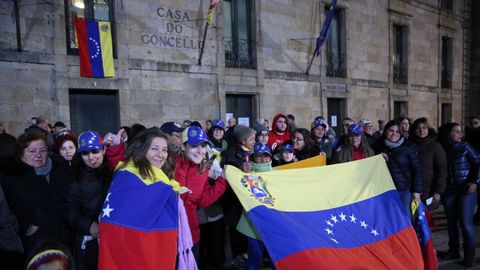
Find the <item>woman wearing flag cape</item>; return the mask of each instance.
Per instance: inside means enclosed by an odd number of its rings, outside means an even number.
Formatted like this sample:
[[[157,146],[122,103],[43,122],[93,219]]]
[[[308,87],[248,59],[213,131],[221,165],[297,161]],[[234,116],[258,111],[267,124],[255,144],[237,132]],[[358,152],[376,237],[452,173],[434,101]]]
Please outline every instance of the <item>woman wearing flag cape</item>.
[[[173,162],[169,159],[166,135],[161,132],[157,127],[142,130],[128,145],[126,160],[118,166],[104,204],[100,220],[100,242],[99,269],[198,269],[191,250],[193,243],[183,202],[178,195],[190,191],[171,178],[173,174]]]

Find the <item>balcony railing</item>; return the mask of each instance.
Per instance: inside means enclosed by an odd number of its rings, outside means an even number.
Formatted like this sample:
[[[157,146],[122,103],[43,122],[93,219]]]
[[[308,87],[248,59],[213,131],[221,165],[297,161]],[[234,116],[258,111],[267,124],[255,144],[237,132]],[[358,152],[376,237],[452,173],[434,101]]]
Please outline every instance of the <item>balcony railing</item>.
[[[398,64],[393,66],[393,79],[394,83],[401,84],[407,84],[408,82],[408,65],[404,64]]]
[[[249,40],[241,39],[225,39],[225,65],[228,67],[244,68],[255,69],[255,60],[252,54],[252,48],[251,44],[252,44]]]
[[[326,75],[330,77],[340,77],[345,78],[346,76],[346,67],[345,54],[332,54],[328,53],[327,56]]]

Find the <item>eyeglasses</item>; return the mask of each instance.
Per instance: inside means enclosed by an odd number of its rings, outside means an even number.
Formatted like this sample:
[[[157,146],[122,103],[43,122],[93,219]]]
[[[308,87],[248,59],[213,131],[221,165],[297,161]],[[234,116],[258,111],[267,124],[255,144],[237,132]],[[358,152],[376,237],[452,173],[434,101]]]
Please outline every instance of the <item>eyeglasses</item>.
[[[93,150],[89,151],[81,152],[82,157],[83,156],[87,156],[91,154],[98,154],[102,151],[100,150]]]
[[[42,148],[38,149],[26,149],[26,151],[28,154],[32,154],[33,155],[39,153],[39,154],[43,154],[48,152],[48,149],[46,148]]]

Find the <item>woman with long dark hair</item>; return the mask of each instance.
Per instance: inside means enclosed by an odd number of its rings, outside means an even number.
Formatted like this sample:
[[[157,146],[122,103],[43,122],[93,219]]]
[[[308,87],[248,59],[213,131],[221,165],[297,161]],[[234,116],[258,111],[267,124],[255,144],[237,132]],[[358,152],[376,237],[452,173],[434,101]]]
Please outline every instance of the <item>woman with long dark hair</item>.
[[[105,201],[100,219],[100,240],[99,269],[118,269],[119,265],[123,269],[175,269],[175,260],[180,265],[187,265],[185,269],[196,269],[194,259],[191,255],[191,235],[188,227],[184,204],[178,195],[190,191],[171,178],[174,174],[174,162],[168,151],[167,136],[156,127],[141,130],[128,144],[125,159],[117,167]]]
[[[412,215],[411,210],[411,200],[420,201],[420,194],[424,191],[423,182],[423,177],[420,165],[420,161],[417,152],[416,146],[401,135],[400,127],[400,123],[394,120],[390,120],[386,125],[383,134],[376,142],[373,148],[376,154],[382,154],[386,161],[389,170],[398,193],[406,211],[407,215],[411,221]]]
[[[293,136],[293,147],[295,151],[295,155],[298,160],[299,161],[310,158],[310,157],[314,155],[313,152],[312,154],[315,142],[312,138],[310,133],[307,129],[303,128],[299,128],[294,131]],[[317,156],[319,153],[317,150],[315,153]]]
[[[371,148],[368,142],[366,137],[362,134],[362,127],[356,124],[351,124],[347,130],[347,136],[344,143],[340,147],[335,154],[332,163],[343,163],[370,157],[374,155],[374,152]]]
[[[458,123],[449,123],[439,127],[439,140],[446,152],[448,173],[447,182],[447,188],[443,197],[443,203],[447,219],[449,239],[449,250],[439,255],[443,258],[448,259],[460,258],[459,246],[460,230],[463,237],[464,258],[463,264],[470,267],[475,265],[475,245],[476,241],[475,230],[473,222],[473,216],[477,199],[477,188],[480,181],[480,156],[468,142],[463,141],[462,129]]]
[[[101,212],[103,203],[113,176],[113,171],[108,167],[105,155],[106,149],[100,136],[96,131],[86,131],[81,134],[78,139],[79,145],[78,151],[81,157],[80,159],[74,162],[72,168],[75,179],[69,187],[68,192],[65,197],[66,202],[63,215],[68,224],[75,230],[75,240],[73,252],[75,259],[76,269],[80,270],[87,269],[95,269],[98,263],[98,247],[99,227],[98,218]]]

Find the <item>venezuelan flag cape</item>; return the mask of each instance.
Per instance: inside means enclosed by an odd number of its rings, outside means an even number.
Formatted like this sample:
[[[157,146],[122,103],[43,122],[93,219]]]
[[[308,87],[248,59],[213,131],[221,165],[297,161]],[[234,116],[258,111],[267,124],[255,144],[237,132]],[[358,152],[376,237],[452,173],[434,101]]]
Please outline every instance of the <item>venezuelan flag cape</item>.
[[[74,22],[78,43],[80,59],[80,76],[85,77],[101,78],[108,77],[114,77],[115,73],[114,71],[112,41],[110,22],[102,21],[93,21],[75,17]]]
[[[98,269],[102,270],[133,269],[161,269],[174,270],[177,252],[178,218],[178,202],[179,196],[173,191],[172,186],[160,181],[148,184],[141,180],[140,176],[127,170],[121,170],[116,172],[107,197],[104,203],[100,221],[100,244]]]
[[[337,165],[251,174],[246,174],[231,166],[227,168],[226,177],[263,240],[278,270],[316,269],[424,269],[422,255],[417,237],[402,205],[383,158],[379,155],[371,158]]]

